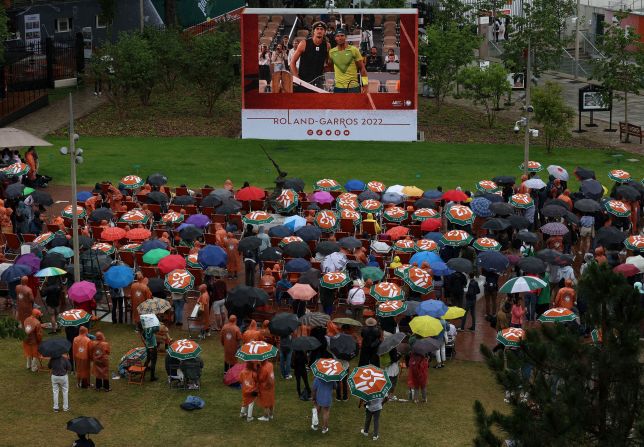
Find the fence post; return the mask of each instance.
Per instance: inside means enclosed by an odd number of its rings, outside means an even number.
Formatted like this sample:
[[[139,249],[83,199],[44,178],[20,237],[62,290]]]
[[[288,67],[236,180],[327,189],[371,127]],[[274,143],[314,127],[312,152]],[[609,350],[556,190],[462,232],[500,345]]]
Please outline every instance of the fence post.
[[[83,73],[85,68],[84,46],[83,33],[76,33],[75,38],[75,48],[76,70],[77,73]]]
[[[49,88],[55,88],[54,70],[55,56],[53,40],[50,36],[45,39],[46,68],[47,84]]]
[[[5,70],[5,65],[3,64],[1,65],[0,66],[0,99],[5,99],[7,95],[6,94]]]

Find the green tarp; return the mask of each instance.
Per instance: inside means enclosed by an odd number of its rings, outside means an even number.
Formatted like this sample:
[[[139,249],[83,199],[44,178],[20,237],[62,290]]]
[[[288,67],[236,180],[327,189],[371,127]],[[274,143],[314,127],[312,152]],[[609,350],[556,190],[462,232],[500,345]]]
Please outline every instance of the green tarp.
[[[205,21],[210,18],[215,18],[222,15],[239,8],[245,6],[245,1],[237,0],[175,0],[177,20],[181,27],[186,28]],[[165,0],[152,0],[154,6],[165,23]]]

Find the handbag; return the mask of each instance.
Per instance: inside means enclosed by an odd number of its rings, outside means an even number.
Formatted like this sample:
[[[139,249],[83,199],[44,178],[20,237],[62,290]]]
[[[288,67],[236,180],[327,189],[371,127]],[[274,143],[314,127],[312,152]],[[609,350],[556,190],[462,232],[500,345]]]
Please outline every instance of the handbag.
[[[197,318],[199,314],[201,307],[201,306],[198,302],[194,307],[191,313],[190,318]]]

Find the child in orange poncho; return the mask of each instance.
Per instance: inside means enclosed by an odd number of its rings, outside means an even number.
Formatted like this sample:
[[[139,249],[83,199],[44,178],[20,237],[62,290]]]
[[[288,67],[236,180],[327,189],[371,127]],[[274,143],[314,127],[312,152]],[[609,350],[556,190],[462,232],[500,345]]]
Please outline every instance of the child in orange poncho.
[[[245,418],[249,422],[253,420],[253,409],[256,398],[258,394],[258,377],[257,368],[258,370],[257,362],[250,361],[246,363],[245,368],[241,371],[239,379],[242,390],[242,404],[240,412],[240,417]]]

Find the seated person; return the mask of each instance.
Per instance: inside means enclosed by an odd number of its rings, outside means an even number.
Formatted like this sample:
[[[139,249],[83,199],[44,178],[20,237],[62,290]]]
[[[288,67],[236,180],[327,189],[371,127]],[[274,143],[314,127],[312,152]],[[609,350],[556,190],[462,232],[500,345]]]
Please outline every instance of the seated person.
[[[261,276],[259,283],[259,287],[265,291],[271,296],[275,293],[275,282],[276,284],[275,278],[272,273],[272,270],[266,269],[263,276]]]
[[[392,48],[390,48],[386,57],[384,61],[383,67],[383,71],[387,71],[387,64],[390,63],[399,63],[399,60],[394,51]]]
[[[167,376],[168,376],[168,384],[173,380],[179,380],[175,378],[182,375],[182,371],[180,371],[181,363],[179,359],[174,358],[167,354],[165,357],[165,364],[164,364]]]
[[[372,47],[369,55],[365,59],[366,68],[368,72],[375,72],[380,71],[383,65],[382,57],[378,54],[378,50],[376,47]]]
[[[157,342],[157,349],[160,351],[165,351],[170,344],[171,344],[173,340],[170,336],[168,327],[165,324],[161,323],[158,331],[155,335]]]
[[[182,361],[180,365],[180,369],[183,374],[188,385],[188,389],[199,389],[200,378],[201,376],[204,363],[200,356],[195,358],[187,359]]]

